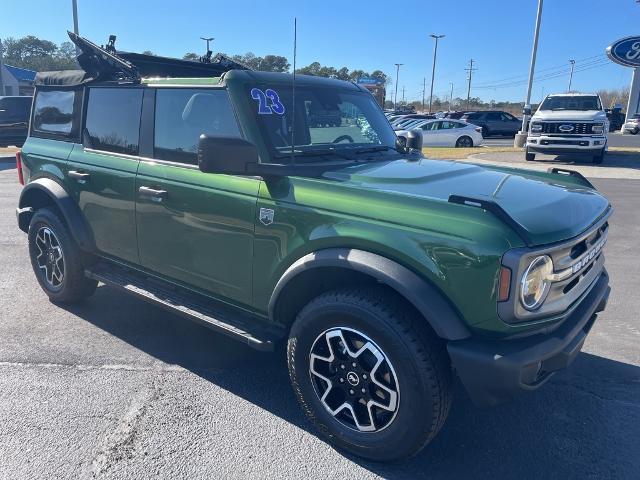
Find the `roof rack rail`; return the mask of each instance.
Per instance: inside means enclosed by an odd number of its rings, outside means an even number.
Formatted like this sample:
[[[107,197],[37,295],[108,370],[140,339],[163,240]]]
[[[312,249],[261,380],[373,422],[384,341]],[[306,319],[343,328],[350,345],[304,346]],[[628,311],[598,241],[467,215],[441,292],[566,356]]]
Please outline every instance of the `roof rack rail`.
[[[575,177],[583,183],[583,185],[593,189],[596,189],[594,185],[585,177],[577,171],[569,169],[565,169],[556,167],[551,167],[546,171],[549,173],[563,175],[571,176]]]
[[[463,205],[481,208],[491,213],[500,220],[514,230],[515,233],[524,241],[527,246],[532,246],[533,244],[528,231],[512,217],[496,202],[492,200],[484,199],[473,197],[451,194],[448,199],[448,202]]]

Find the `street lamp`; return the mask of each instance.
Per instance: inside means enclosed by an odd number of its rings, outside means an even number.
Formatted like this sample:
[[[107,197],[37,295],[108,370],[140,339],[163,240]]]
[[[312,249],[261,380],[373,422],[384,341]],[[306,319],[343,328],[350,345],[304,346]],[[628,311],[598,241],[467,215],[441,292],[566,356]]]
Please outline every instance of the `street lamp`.
[[[454,84],[453,82],[449,82],[451,86],[451,91],[449,99],[449,112],[451,112],[452,104],[452,100]]]
[[[206,49],[207,55],[210,50],[209,45],[210,47],[210,42],[214,40],[214,37],[201,37],[199,38],[206,41]]]
[[[429,113],[431,113],[432,109],[433,92],[436,63],[438,43],[438,40],[445,37],[445,35],[438,35],[432,34],[429,36],[435,39],[434,55],[433,60],[432,73],[430,93],[429,108]]]
[[[394,110],[397,110],[397,101],[398,89],[399,69],[403,64],[399,63],[395,63],[396,69],[396,83],[395,87],[394,106]]]
[[[571,92],[572,80],[574,70],[575,60],[571,59],[569,61],[571,65],[570,75],[568,89],[568,93]]]

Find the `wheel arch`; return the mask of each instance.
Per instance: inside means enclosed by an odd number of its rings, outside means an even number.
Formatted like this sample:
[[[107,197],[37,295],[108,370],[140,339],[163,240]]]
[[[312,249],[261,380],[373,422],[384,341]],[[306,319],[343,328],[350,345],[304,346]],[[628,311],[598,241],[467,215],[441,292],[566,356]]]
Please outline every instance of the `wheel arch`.
[[[457,340],[469,337],[470,333],[460,315],[443,293],[435,286],[412,271],[387,257],[361,250],[346,248],[331,248],[310,253],[300,258],[287,269],[276,284],[268,306],[269,317],[275,322],[290,326],[299,310],[310,300],[325,291],[338,287],[355,284],[378,283],[385,285],[405,299],[417,312],[421,314],[439,337],[448,340]]]
[[[28,233],[29,224],[33,215],[38,209],[49,206],[54,206],[60,211],[69,229],[70,233],[81,248],[86,251],[93,251],[95,244],[90,230],[78,205],[59,183],[49,178],[39,178],[27,184],[21,192],[17,213],[19,229]]]

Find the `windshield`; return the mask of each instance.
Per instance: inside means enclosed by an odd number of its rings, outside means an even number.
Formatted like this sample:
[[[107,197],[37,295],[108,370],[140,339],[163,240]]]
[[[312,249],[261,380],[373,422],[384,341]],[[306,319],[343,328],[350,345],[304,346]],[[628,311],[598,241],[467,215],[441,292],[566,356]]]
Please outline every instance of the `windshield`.
[[[568,95],[566,96],[550,96],[546,98],[540,106],[539,110],[577,110],[581,111],[596,110],[602,110],[599,96],[574,96]]]
[[[361,151],[388,151],[395,150],[396,136],[388,121],[373,97],[368,93],[344,89],[325,87],[296,86],[295,95],[295,115],[291,114],[293,110],[292,93],[290,86],[271,88],[264,85],[250,87],[248,92],[251,99],[259,126],[266,135],[277,158],[284,158],[291,155],[293,149],[297,162],[299,157],[304,157],[304,161],[326,161],[322,156],[344,158]]]

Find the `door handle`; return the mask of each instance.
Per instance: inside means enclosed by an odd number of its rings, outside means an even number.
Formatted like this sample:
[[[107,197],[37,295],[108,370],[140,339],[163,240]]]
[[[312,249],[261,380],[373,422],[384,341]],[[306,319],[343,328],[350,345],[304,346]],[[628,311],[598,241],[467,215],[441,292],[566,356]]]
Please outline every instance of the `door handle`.
[[[79,183],[83,184],[87,182],[90,178],[90,174],[85,172],[72,170],[68,172],[68,176],[71,178],[76,179]]]
[[[156,189],[150,187],[144,186],[139,187],[139,192],[142,197],[149,198],[155,202],[160,202],[168,197],[168,192],[164,190]]]

